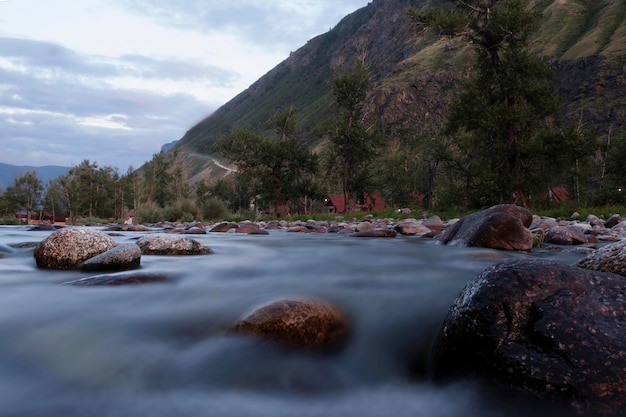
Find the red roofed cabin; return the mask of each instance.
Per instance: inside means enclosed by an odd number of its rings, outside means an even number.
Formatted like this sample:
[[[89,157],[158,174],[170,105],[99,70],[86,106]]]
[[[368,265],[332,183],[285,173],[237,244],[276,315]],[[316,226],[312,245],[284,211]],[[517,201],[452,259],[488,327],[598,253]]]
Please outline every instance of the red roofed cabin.
[[[386,204],[381,194],[375,193],[369,194],[364,192],[363,198],[359,199],[356,204],[355,211],[359,212],[364,211],[378,211],[386,208]],[[328,213],[333,213],[342,214],[346,212],[346,205],[344,196],[339,194],[334,194],[327,197],[325,206]]]
[[[552,187],[547,190],[546,196],[546,201],[557,203],[564,203],[570,201],[569,197],[569,193],[565,187]]]

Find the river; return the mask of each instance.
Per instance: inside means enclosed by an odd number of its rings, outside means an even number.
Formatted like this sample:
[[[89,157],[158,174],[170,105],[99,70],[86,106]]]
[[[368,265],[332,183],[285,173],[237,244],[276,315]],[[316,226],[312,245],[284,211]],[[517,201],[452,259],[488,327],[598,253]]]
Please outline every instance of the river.
[[[86,272],[37,270],[31,246],[0,257],[0,416],[126,417],[133,416],[170,417],[236,416],[275,417],[311,416],[475,417],[555,415],[544,403],[512,401],[476,383],[459,381],[441,386],[430,381],[427,374],[428,351],[451,303],[466,283],[491,264],[512,257],[543,257],[570,263],[583,256],[564,251],[537,251],[529,254],[511,253],[483,249],[442,246],[429,239],[400,236],[394,239],[357,238],[333,234],[307,234],[272,231],[270,235],[212,234],[190,236],[215,250],[213,255],[185,257],[142,256],[142,270],[165,272],[177,278],[169,283],[108,287],[79,287],[58,285],[95,274]],[[347,311],[352,321],[349,342],[341,352],[317,353],[285,350],[259,340],[230,333],[228,327],[257,307],[280,297],[308,295],[329,299]],[[50,232],[36,232],[20,226],[0,226],[0,246],[42,241]],[[141,233],[118,233],[113,238],[119,243],[133,242]]]

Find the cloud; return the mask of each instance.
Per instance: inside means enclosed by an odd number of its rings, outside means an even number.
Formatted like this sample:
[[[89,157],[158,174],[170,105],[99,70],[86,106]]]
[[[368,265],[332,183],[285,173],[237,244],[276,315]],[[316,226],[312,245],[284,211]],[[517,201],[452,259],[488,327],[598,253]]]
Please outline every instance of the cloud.
[[[176,2],[165,0],[113,0],[106,2],[94,0],[57,0],[50,2],[35,0],[0,2],[0,146],[3,150],[0,161],[20,165],[75,165],[86,159],[125,170],[129,165],[138,167],[160,149],[163,144],[179,139],[189,128],[242,91],[312,37],[326,31],[348,13],[366,4],[366,0],[293,0],[289,2],[274,0],[183,0]]]
[[[84,159],[117,161],[119,169],[131,165],[138,166],[159,150],[161,145],[183,135],[182,126],[189,127],[218,106],[217,102],[211,105],[190,93],[180,93],[181,89],[173,85],[170,91],[154,91],[136,86],[173,81],[178,84],[188,83],[205,84],[209,86],[230,86],[237,77],[235,73],[202,63],[126,54],[117,59],[80,53],[52,43],[12,38],[0,38],[0,140],[3,145],[3,161],[10,163],[28,160],[30,164],[75,164]]]
[[[224,32],[232,34],[239,39],[242,44],[251,45],[267,50],[280,50],[288,52],[294,46],[293,39],[298,39],[302,44],[312,37],[324,32],[349,13],[367,4],[362,0],[323,1],[317,0],[292,0],[287,2],[280,0],[240,0],[236,1],[228,0],[215,1],[193,0],[174,2],[167,0],[118,0],[121,5],[134,13],[155,19],[161,24],[183,29],[200,31],[206,33]]]

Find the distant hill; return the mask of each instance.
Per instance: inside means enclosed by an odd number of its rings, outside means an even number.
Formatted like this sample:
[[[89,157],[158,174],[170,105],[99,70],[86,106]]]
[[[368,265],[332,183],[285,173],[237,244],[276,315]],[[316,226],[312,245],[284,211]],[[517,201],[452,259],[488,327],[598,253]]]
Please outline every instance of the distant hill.
[[[0,163],[0,190],[4,190],[8,186],[13,185],[16,177],[29,171],[34,171],[42,182],[44,186],[50,180],[66,174],[70,169],[69,167],[55,166],[42,166],[38,167],[30,166],[18,166],[2,163]]]
[[[207,176],[224,174],[211,151],[211,146],[220,135],[227,133],[236,125],[261,131],[271,111],[290,104],[298,105],[305,143],[312,147],[319,146],[319,139],[312,134],[315,125],[332,113],[333,106],[332,88],[334,72],[357,54],[366,54],[374,86],[366,111],[379,116],[388,135],[400,138],[435,136],[446,117],[446,106],[459,83],[459,79],[468,69],[469,48],[457,41],[435,36],[417,36],[406,14],[407,9],[428,7],[438,3],[431,0],[374,0],[365,7],[347,16],[330,31],[312,39],[244,91],[193,127],[171,149],[178,149],[185,157],[191,182]],[[537,53],[549,59],[556,71],[555,92],[565,100],[561,114],[567,119],[581,121],[600,135],[612,130],[622,130],[626,124],[626,76],[626,3],[622,0],[545,0],[537,2],[543,13],[541,28],[533,44]]]

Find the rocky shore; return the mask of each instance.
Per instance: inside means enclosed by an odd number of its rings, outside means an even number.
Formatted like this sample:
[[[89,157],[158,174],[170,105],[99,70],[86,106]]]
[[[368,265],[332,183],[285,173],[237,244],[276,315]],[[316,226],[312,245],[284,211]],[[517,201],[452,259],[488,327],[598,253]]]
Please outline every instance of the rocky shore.
[[[576,219],[564,220],[534,216],[526,209],[510,205],[498,205],[459,219],[444,221],[436,216],[423,219],[367,219],[359,221],[294,221],[195,223],[165,223],[146,225],[110,225],[103,228],[65,228],[54,231],[36,247],[34,254],[38,267],[44,269],[80,269],[105,273],[63,285],[87,286],[161,283],[178,279],[161,273],[136,271],[142,256],[214,256],[212,250],[194,239],[193,235],[212,233],[270,234],[279,231],[287,233],[324,233],[351,238],[396,238],[403,236],[435,240],[443,245],[477,246],[505,251],[576,250],[583,258],[573,266],[531,259],[502,262],[489,268],[467,284],[450,307],[432,352],[432,378],[444,383],[461,378],[486,379],[509,390],[567,405],[578,411],[592,415],[621,415],[626,403],[626,311],[626,220],[617,215],[605,220],[590,216],[583,220]],[[341,308],[326,301],[305,297],[301,299],[276,300],[233,325],[231,331],[265,339],[291,349],[339,350],[350,331],[350,321]],[[115,245],[111,235],[140,231],[141,236],[134,244]]]

